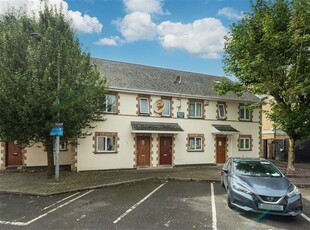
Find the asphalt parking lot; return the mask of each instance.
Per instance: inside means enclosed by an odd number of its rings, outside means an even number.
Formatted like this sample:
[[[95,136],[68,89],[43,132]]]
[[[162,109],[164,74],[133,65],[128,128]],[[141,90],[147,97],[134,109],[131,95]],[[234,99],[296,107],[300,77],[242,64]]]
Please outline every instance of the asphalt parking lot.
[[[89,190],[46,197],[10,194],[0,194],[0,229],[308,229],[310,225],[310,202],[308,195],[304,197],[304,215],[294,218],[275,216],[268,216],[231,210],[227,207],[225,190],[219,183],[201,182],[169,181],[170,182],[155,180],[98,189]]]

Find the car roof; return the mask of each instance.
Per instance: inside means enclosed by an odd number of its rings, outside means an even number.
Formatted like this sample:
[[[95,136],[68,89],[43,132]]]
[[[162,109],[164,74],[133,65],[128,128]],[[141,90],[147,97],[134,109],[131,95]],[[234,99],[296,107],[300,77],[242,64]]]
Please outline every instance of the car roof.
[[[244,157],[230,157],[229,159],[233,160],[233,161],[237,160],[248,161],[266,161],[270,162],[268,160],[259,158]]]

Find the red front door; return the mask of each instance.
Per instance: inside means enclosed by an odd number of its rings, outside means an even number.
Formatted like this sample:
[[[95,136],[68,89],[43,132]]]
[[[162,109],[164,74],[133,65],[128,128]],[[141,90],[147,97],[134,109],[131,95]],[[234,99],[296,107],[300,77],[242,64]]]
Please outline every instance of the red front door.
[[[172,138],[170,137],[160,137],[160,165],[171,165],[172,163]]]
[[[7,166],[21,166],[23,163],[23,156],[22,149],[18,147],[18,146],[13,143],[7,143],[6,146],[6,158]]]
[[[226,137],[216,137],[216,163],[223,164],[221,163],[225,163],[226,157]]]
[[[150,166],[150,137],[146,136],[138,136],[137,139],[137,166]]]

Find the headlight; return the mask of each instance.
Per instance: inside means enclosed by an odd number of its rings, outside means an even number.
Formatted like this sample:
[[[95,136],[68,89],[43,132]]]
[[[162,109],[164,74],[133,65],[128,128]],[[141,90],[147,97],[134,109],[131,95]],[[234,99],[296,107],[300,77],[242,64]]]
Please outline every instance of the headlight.
[[[238,191],[241,192],[248,194],[249,194],[253,193],[248,189],[244,187],[244,186],[233,180],[232,181],[232,187],[233,189]]]
[[[294,185],[292,185],[290,190],[289,188],[289,193],[287,195],[288,197],[292,197],[300,194],[300,190]]]

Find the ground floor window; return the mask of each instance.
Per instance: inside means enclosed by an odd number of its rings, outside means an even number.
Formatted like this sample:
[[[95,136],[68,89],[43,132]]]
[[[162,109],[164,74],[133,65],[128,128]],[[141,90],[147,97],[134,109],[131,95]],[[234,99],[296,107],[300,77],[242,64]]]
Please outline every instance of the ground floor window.
[[[60,151],[67,151],[68,149],[68,144],[64,139],[60,137],[59,150]],[[54,139],[53,148],[55,152],[56,149],[56,136]]]
[[[239,150],[242,151],[248,151],[252,150],[252,138],[249,134],[248,136],[239,136]]]
[[[203,134],[189,134],[188,137],[188,151],[203,151],[203,147],[204,139]]]
[[[116,152],[117,150],[117,133],[95,132],[95,152],[98,153],[109,153]]]

